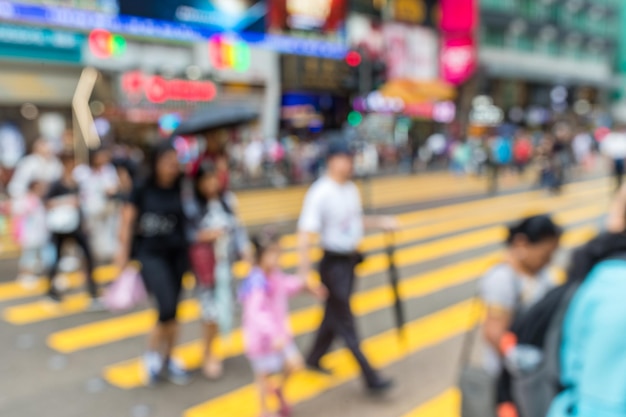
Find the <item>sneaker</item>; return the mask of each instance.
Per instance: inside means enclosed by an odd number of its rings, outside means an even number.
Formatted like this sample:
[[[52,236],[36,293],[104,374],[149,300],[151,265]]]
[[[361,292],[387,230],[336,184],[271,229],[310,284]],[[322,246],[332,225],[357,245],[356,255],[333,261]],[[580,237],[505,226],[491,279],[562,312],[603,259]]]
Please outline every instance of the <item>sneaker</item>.
[[[100,298],[93,298],[90,303],[86,310],[89,312],[102,312],[107,311],[107,309],[103,302]]]
[[[27,290],[34,290],[37,286],[39,282],[39,281],[38,277],[32,274],[20,274],[17,279],[17,281],[21,287]]]
[[[182,366],[178,361],[174,359],[169,359],[167,366],[167,377],[170,382],[176,385],[183,386],[189,384],[190,380],[190,375]]]
[[[156,352],[145,352],[143,359],[143,363],[146,376],[147,380],[145,385],[153,386],[158,380],[161,373],[163,369],[163,361],[160,355]]]

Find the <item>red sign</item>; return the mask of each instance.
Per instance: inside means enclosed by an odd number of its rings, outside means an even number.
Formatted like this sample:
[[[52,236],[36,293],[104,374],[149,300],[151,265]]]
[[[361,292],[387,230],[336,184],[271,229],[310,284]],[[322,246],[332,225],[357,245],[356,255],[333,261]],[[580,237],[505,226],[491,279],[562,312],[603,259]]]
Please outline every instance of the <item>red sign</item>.
[[[473,32],[478,26],[478,0],[441,0],[441,18],[440,27],[443,32],[452,33],[468,33]]]
[[[217,92],[215,84],[209,81],[194,81],[178,79],[169,80],[160,76],[152,75],[147,75],[139,71],[133,71],[123,75],[122,80],[122,91],[130,97],[139,100],[144,98],[153,103],[160,104],[170,101],[192,101],[196,102],[211,101],[216,98]]]
[[[477,51],[474,39],[471,35],[458,38],[450,38],[444,37],[441,53],[441,69],[443,79],[450,84],[459,85],[465,82],[472,76],[476,69],[477,65]]]

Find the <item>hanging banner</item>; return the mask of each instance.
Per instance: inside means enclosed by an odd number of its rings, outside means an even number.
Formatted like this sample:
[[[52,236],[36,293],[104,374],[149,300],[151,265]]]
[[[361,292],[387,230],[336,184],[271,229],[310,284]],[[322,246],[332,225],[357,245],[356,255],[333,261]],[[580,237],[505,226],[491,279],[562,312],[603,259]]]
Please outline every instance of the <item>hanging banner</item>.
[[[430,29],[397,23],[388,23],[383,26],[384,45],[389,80],[405,78],[413,80],[430,80],[438,78],[438,39],[434,31]]]

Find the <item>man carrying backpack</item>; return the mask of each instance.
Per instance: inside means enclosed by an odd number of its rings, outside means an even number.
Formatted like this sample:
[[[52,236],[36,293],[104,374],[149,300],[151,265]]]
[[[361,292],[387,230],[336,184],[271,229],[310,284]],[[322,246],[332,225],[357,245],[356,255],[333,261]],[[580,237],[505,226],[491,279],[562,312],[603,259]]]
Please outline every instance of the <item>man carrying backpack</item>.
[[[626,188],[622,188],[609,213],[608,230],[576,251],[569,269],[567,283],[549,293],[514,324],[509,338],[518,340],[505,354],[508,360],[499,384],[500,417],[518,416],[523,417],[626,417],[626,338],[623,333],[626,328],[626,304],[623,299],[626,289]],[[541,360],[532,364],[519,353],[533,347],[541,354]]]

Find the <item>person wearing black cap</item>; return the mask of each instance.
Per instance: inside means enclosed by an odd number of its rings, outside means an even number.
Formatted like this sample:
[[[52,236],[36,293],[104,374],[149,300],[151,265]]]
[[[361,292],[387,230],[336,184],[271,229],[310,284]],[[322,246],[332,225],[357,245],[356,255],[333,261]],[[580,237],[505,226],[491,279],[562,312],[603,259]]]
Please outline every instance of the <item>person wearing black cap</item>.
[[[298,226],[299,232],[300,275],[306,280],[311,270],[311,262],[309,252],[312,234],[319,234],[324,252],[319,268],[322,283],[328,287],[329,296],[326,302],[324,318],[319,330],[313,347],[306,361],[309,369],[321,372],[328,373],[320,364],[320,360],[328,351],[335,337],[341,336],[360,365],[368,389],[374,392],[385,391],[391,387],[392,382],[381,377],[371,366],[361,350],[350,302],[355,276],[355,267],[363,260],[356,249],[363,236],[365,228],[395,229],[397,224],[393,217],[364,217],[359,190],[351,180],[353,169],[352,152],[348,143],[342,140],[334,140],[328,145],[327,158],[327,174],[312,185],[305,198]]]

